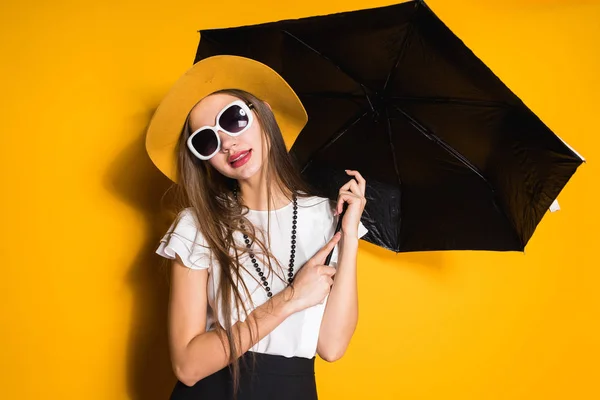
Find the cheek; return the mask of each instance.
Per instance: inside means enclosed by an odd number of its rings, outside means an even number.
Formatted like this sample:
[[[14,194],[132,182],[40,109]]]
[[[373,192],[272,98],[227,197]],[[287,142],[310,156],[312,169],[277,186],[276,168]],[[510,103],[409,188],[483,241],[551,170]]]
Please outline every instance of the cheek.
[[[252,164],[262,163],[267,152],[266,141],[264,141],[262,132],[258,129],[252,129],[251,131],[245,132],[249,134],[244,138],[243,143],[243,148],[252,148],[253,151]]]
[[[217,154],[209,160],[208,161],[209,164],[217,171],[222,174],[226,176],[230,176],[227,172],[227,168],[228,164],[227,159],[224,155],[220,154]]]
[[[268,150],[266,140],[263,144],[263,136],[260,129],[250,129],[250,130],[241,135],[238,140],[238,146],[242,148],[252,148],[253,152],[252,158],[245,168],[244,168],[238,172],[230,166],[227,160],[227,155],[219,153],[208,161],[211,166],[220,173],[230,178],[240,178],[242,179],[249,178],[260,170],[265,160]]]
[[[259,150],[259,151],[263,148],[261,147],[262,141],[262,134],[260,130],[255,126],[247,132],[246,131],[247,134],[245,138],[244,138],[247,143],[249,147],[253,148],[254,151]]]

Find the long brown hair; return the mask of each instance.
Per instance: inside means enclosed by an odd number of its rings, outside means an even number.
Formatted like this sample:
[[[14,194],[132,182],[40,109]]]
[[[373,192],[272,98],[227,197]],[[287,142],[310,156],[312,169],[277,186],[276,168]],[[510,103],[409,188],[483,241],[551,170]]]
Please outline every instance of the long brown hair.
[[[237,311],[237,320],[241,321],[241,311],[248,317],[248,310],[244,304],[243,295],[251,301],[250,293],[242,278],[241,271],[244,267],[240,262],[241,256],[248,251],[245,245],[237,245],[233,238],[233,232],[238,231],[246,234],[251,240],[255,257],[265,261],[266,272],[276,272],[271,263],[273,261],[281,267],[266,245],[259,239],[255,228],[246,217],[249,208],[235,201],[231,193],[238,182],[219,173],[207,162],[197,159],[187,150],[186,141],[191,133],[188,116],[179,139],[177,151],[177,164],[178,184],[173,187],[174,213],[190,207],[199,230],[198,234],[203,236],[220,271],[220,280],[217,291],[215,304],[220,305],[225,325],[221,327],[217,318],[215,328],[229,357],[229,366],[232,373],[235,397],[239,384],[239,361],[241,341],[234,341],[234,328],[232,324],[232,302]],[[291,201],[291,192],[296,192],[299,197],[306,197],[316,192],[302,178],[295,162],[287,151],[280,129],[270,108],[262,100],[247,92],[236,89],[224,89],[213,93],[229,94],[253,105],[253,109],[262,131],[263,154],[267,154],[266,170],[268,207],[270,211],[272,200],[272,185]],[[253,344],[256,342],[258,331],[257,326],[248,325]]]

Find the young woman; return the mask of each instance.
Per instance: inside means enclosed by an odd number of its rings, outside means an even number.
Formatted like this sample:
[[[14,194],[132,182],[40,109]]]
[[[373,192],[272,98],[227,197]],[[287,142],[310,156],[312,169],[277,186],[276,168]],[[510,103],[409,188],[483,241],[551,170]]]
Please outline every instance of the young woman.
[[[340,188],[337,202],[313,195],[294,166],[286,148],[284,137],[294,138],[307,123],[306,113],[296,94],[278,74],[267,66],[250,59],[233,56],[214,56],[198,62],[178,80],[156,110],[147,132],[146,145],[150,158],[163,173],[175,182],[178,215],[160,242],[156,253],[172,261],[169,315],[169,340],[172,365],[178,381],[172,393],[171,399],[297,399],[308,400],[317,399],[314,364],[316,354],[328,361],[335,361],[344,354],[357,324],[356,258],[359,238],[367,232],[360,220],[365,204],[365,181],[357,171],[347,171],[350,180]],[[341,232],[334,235],[337,218],[346,202],[347,208],[343,218]],[[330,266],[323,265],[327,256],[333,250]]]

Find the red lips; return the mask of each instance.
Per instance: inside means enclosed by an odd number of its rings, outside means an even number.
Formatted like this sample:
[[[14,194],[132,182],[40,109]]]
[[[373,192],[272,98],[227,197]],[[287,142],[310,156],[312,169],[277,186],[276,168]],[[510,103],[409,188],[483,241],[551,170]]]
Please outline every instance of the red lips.
[[[242,151],[234,153],[228,158],[228,162],[231,163],[236,159],[240,157],[243,153],[246,153],[250,151],[251,150],[245,150],[247,151]]]

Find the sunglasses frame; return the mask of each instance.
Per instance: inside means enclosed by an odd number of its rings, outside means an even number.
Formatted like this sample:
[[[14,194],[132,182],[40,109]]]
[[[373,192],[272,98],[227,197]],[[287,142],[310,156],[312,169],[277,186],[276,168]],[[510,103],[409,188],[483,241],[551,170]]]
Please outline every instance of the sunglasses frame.
[[[192,133],[186,142],[188,149],[198,158],[205,161],[210,159],[221,150],[221,140],[218,131],[222,131],[232,137],[236,137],[240,135],[251,127],[254,120],[254,116],[251,110],[254,108],[252,103],[247,103],[244,101],[238,99],[226,105],[218,114],[215,119],[216,124],[212,126],[207,125],[199,128]],[[248,117],[248,124],[237,133],[233,133],[226,130],[220,126],[219,121],[224,112],[234,105],[240,106],[241,109],[245,111]],[[217,139],[217,143],[216,150],[208,156],[204,156],[197,152],[192,143],[194,137],[200,132],[207,129],[211,130],[215,135]]]

